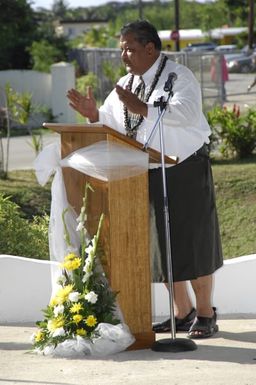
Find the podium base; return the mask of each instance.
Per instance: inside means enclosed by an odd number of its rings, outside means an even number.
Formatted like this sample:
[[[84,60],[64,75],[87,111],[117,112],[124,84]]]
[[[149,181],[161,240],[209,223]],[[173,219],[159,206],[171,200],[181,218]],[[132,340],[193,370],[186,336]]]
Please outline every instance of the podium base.
[[[184,338],[177,338],[173,339],[167,338],[169,339],[164,339],[156,341],[154,343],[151,348],[153,351],[162,352],[171,352],[176,353],[186,351],[192,351],[197,349],[197,346],[194,341]]]

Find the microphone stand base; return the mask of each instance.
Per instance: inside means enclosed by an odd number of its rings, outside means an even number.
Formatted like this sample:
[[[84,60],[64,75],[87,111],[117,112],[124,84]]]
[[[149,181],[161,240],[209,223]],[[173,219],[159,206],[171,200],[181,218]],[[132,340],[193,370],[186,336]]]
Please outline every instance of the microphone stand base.
[[[154,342],[154,343],[151,348],[153,351],[160,352],[171,352],[176,353],[186,351],[192,351],[197,349],[197,346],[194,341],[191,340],[186,338],[177,338],[173,339],[167,338],[166,339],[162,339]]]

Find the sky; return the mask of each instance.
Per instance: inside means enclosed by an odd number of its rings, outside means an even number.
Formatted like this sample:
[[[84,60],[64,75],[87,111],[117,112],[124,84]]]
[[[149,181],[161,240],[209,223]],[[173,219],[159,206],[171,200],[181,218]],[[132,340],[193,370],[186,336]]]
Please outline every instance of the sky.
[[[65,0],[69,7],[69,8],[84,7],[96,6],[104,4],[111,1],[112,0]],[[32,4],[33,1],[32,7],[35,9],[39,7],[42,7],[47,9],[51,9],[54,0],[30,0]],[[211,0],[198,0],[196,1],[202,2],[213,1]],[[121,2],[128,1],[126,0],[115,0],[113,1]]]

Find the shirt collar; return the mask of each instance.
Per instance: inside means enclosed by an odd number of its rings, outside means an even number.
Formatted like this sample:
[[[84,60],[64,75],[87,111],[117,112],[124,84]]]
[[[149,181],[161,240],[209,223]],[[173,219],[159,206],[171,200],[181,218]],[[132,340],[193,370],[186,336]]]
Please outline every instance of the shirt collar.
[[[157,59],[154,63],[141,77],[142,77],[144,82],[146,86],[150,83],[152,82],[153,77],[154,77],[157,70],[162,57],[162,54],[160,54]],[[139,80],[139,76],[137,76],[138,81]]]

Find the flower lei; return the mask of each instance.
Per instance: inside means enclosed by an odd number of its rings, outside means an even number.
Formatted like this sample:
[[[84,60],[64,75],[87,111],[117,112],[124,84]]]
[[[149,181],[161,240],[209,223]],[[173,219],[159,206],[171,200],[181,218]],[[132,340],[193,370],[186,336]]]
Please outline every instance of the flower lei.
[[[84,241],[87,232],[84,225],[87,219],[86,210],[88,189],[93,191],[89,184],[85,185],[85,193],[80,214],[77,219],[78,223],[77,229],[80,233],[81,237],[81,244],[80,255],[72,251],[66,256],[61,264],[62,274],[58,279],[59,289],[52,298],[47,308],[43,310],[45,316],[44,320],[36,323],[39,329],[32,337],[33,350],[46,354],[47,350],[54,349],[65,342],[75,341],[80,338],[91,340],[97,335],[97,326],[101,323],[105,323],[116,325],[120,323],[120,320],[116,318],[114,313],[116,309],[115,302],[116,294],[109,289],[104,273],[99,271],[99,267],[96,261],[96,256],[101,226],[102,227],[103,213],[100,218],[96,235],[88,242]],[[64,220],[66,209],[62,215],[63,219],[66,243],[71,248],[70,238]]]
[[[131,115],[128,110],[125,104],[124,104],[123,108],[124,114],[124,124],[127,136],[135,138],[136,136],[137,131],[142,122],[143,122],[144,118],[142,115],[137,114],[137,123],[133,126],[135,127],[131,127]],[[168,59],[167,55],[162,55],[162,57],[155,75],[148,92],[145,96],[144,101],[147,102],[152,94],[157,84]],[[131,91],[134,78],[134,75],[131,75],[127,87],[127,89]]]

